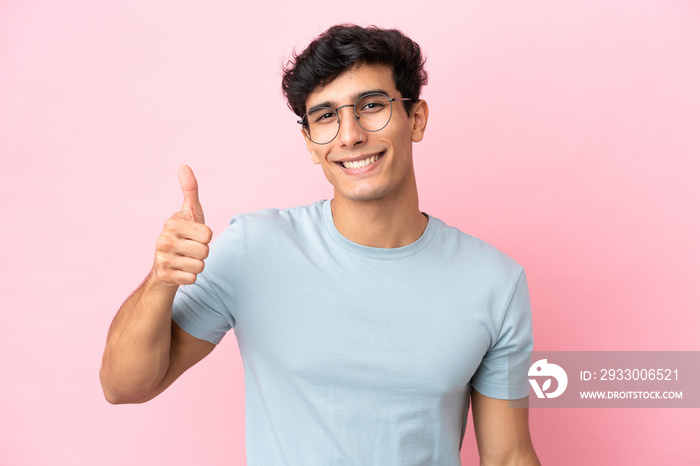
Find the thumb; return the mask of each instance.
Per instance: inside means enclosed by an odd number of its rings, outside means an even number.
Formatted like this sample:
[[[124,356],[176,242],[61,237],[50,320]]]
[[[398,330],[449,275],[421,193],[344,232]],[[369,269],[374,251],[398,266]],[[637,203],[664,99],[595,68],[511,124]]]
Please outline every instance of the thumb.
[[[204,224],[205,221],[202,207],[199,201],[198,192],[198,183],[191,168],[187,165],[183,165],[178,168],[178,176],[179,182],[184,198],[183,204],[181,210],[191,218],[195,222]]]

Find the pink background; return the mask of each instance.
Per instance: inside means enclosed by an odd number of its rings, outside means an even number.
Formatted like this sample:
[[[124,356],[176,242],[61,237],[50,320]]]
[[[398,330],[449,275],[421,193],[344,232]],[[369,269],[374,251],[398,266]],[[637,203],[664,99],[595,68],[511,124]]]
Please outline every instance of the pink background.
[[[310,162],[295,120],[280,94],[280,63],[330,25],[345,21],[401,28],[423,46],[428,58],[430,119],[425,140],[414,148],[423,210],[497,246],[526,267],[532,294],[537,350],[699,350],[697,294],[700,187],[700,8],[695,0],[556,2],[542,0],[457,3],[388,1],[251,3],[242,8],[231,2],[66,0],[62,2],[10,1],[0,2],[0,144],[3,206],[0,335],[0,465],[244,464],[243,379],[234,335],[229,335],[215,352],[155,401],[141,406],[111,406],[104,401],[97,376],[107,328],[119,305],[149,271],[155,240],[165,219],[182,205],[175,170],[180,163],[190,163],[198,177],[208,223],[217,235],[235,213],[304,204],[332,195],[320,169]],[[698,409],[531,409],[531,429],[537,452],[545,465],[697,465],[700,418]],[[478,464],[471,424],[462,454],[464,464]]]

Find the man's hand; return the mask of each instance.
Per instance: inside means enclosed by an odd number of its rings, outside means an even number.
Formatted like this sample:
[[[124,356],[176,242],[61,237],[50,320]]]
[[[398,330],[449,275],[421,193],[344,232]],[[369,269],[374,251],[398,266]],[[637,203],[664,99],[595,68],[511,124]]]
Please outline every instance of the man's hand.
[[[197,181],[190,167],[182,164],[178,169],[178,177],[184,200],[181,210],[173,214],[166,222],[156,244],[153,278],[170,286],[194,283],[197,275],[204,269],[204,259],[208,256],[209,250],[208,244],[212,237],[212,230],[204,224],[204,216],[202,207],[199,201]]]

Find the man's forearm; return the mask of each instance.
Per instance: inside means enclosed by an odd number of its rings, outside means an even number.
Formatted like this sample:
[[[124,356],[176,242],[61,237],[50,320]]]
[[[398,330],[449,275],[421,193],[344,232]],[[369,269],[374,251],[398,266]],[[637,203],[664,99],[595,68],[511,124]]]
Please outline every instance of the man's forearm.
[[[165,375],[169,365],[170,356],[172,303],[178,286],[169,286],[155,279],[152,273],[144,282],[122,305],[110,326],[100,372],[100,378],[106,399],[111,403],[133,403],[148,397]]]
[[[184,200],[181,210],[171,215],[156,242],[156,251],[152,271],[144,282],[123,304],[115,317],[109,330],[100,375],[102,386],[107,400],[112,403],[129,403],[142,402],[155,396],[185,370],[209,353],[214,347],[208,342],[194,342],[194,338],[181,337],[173,339],[172,306],[178,286],[195,282],[197,276],[204,268],[204,260],[208,255],[212,232],[204,223],[204,215],[198,196],[198,184],[191,169],[184,165],[178,168],[178,176]]]

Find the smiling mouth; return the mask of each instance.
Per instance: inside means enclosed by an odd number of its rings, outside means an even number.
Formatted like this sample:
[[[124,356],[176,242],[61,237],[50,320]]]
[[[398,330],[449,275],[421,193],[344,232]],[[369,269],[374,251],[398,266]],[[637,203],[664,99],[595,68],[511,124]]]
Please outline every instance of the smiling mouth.
[[[355,161],[341,162],[337,162],[347,169],[356,169],[363,168],[375,162],[385,155],[382,152],[381,154],[375,155],[370,156],[363,160]]]

